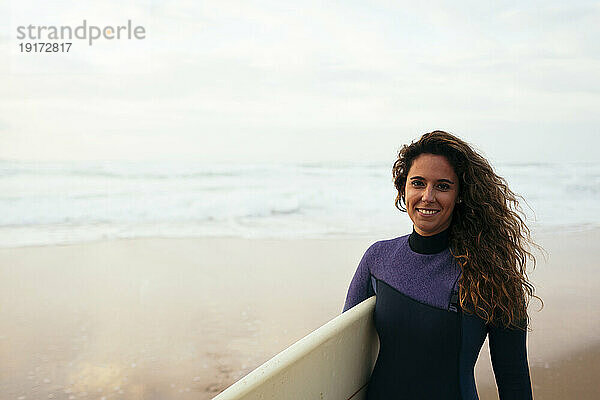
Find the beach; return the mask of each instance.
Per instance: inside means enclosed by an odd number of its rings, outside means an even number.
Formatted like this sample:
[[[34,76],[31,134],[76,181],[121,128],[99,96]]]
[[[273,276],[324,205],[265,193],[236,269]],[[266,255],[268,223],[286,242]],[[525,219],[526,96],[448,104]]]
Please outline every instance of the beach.
[[[0,248],[0,392],[2,399],[209,399],[283,349],[341,313],[349,282],[367,246],[383,238],[277,239],[211,238],[154,238],[110,240],[73,244]],[[547,251],[547,261],[538,253],[538,265],[530,276],[544,302],[543,311],[535,298],[530,304],[531,330],[528,334],[528,354],[535,399],[600,399],[600,312],[599,229],[580,231],[547,231],[534,237]],[[493,399],[497,397],[486,340],[477,364],[476,377],[480,398]]]

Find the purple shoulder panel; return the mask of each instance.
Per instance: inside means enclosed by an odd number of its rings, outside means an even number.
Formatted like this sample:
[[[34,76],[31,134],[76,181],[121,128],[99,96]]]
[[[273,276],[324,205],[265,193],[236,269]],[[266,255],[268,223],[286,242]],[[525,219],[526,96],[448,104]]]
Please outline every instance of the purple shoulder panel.
[[[393,239],[376,242],[365,253],[350,285],[344,308],[345,311],[369,297],[375,294],[371,284],[371,276],[383,281],[395,289],[409,297],[422,303],[438,308],[447,309],[449,304],[453,289],[457,289],[457,282],[460,275],[460,271],[448,249],[436,254],[422,254],[412,251],[408,243],[409,234]]]

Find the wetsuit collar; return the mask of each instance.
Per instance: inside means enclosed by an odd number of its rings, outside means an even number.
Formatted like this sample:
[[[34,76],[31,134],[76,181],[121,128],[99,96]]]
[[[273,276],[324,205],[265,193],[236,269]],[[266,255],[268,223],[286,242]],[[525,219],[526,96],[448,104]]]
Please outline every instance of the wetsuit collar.
[[[435,254],[442,251],[448,247],[449,239],[449,228],[437,234],[430,236],[422,236],[417,233],[413,226],[413,231],[410,235],[408,240],[410,248],[416,253],[427,254]]]

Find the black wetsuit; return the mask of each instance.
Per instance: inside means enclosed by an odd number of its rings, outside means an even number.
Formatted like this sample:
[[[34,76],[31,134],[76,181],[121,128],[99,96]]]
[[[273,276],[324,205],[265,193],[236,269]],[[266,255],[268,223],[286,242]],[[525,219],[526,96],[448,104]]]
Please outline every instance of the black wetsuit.
[[[460,271],[448,249],[448,230],[430,237],[423,237],[414,232],[410,235],[375,243],[365,253],[350,285],[344,308],[345,311],[373,295],[377,294],[374,318],[380,341],[380,351],[369,383],[367,400],[392,399],[428,399],[469,400],[478,399],[474,376],[474,366],[485,338],[489,334],[491,359],[501,400],[524,400],[533,399],[526,350],[526,331],[486,325],[482,318],[461,312],[458,302],[458,282]]]

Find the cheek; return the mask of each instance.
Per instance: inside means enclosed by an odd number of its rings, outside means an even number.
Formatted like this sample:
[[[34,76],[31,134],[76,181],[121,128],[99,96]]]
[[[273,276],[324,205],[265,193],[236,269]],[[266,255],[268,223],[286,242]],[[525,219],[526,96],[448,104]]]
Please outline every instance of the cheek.
[[[454,197],[448,199],[446,207],[450,213],[453,213],[456,207],[456,202],[455,204],[456,198]]]
[[[408,185],[406,185],[404,189],[404,194],[405,198],[407,201],[414,197],[414,189]]]
[[[413,200],[410,191],[406,191],[408,192],[405,192],[405,202],[407,206],[410,206],[412,204]]]

